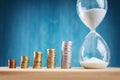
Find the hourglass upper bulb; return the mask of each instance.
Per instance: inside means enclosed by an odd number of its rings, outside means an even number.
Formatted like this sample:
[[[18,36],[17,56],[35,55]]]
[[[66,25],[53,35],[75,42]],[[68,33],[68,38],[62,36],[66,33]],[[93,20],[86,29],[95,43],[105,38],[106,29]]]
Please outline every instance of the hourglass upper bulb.
[[[84,24],[88,26],[87,27],[91,30],[95,30],[98,25],[100,24],[104,17],[106,13],[106,10],[102,9],[99,9],[95,8],[97,9],[92,9],[85,11],[82,13],[81,13],[80,17]]]
[[[97,8],[96,6],[95,8],[87,9],[85,7],[82,7],[82,5],[81,2],[78,2],[78,4],[77,4],[77,11],[79,16],[82,21],[90,30],[95,30],[96,28],[101,22],[104,18],[106,14],[107,11],[107,9],[104,9],[104,8]],[[88,1],[94,1],[95,2],[95,0],[88,0]],[[78,1],[82,1],[82,0],[78,0]],[[85,0],[87,4],[87,0]],[[104,1],[104,0],[101,0],[101,1]],[[100,0],[99,0],[100,1]]]

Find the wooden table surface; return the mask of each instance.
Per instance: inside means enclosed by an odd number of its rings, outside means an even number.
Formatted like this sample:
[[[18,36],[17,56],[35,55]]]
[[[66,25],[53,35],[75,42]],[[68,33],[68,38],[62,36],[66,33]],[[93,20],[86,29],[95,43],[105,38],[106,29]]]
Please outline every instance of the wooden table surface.
[[[58,69],[60,68],[54,69],[45,69],[47,68],[39,69],[34,69],[30,68],[26,69],[22,69],[18,68],[14,69],[10,69],[6,67],[0,67],[0,80],[120,80],[120,68],[114,68],[98,69],[84,69],[80,68],[64,69]]]

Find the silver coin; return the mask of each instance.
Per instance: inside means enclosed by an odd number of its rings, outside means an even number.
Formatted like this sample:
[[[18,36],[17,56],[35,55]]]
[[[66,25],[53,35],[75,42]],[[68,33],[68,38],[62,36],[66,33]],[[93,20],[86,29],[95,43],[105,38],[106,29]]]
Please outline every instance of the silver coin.
[[[72,45],[62,45],[62,48],[72,48]]]
[[[72,57],[63,57],[62,60],[69,61],[71,61]]]
[[[71,66],[71,63],[68,64],[64,63],[63,62],[62,66]]]
[[[71,65],[62,65],[62,67],[71,67]]]
[[[62,53],[63,56],[72,56],[72,53]]]
[[[68,54],[68,55],[72,54],[72,52],[64,51],[62,51],[62,54]]]
[[[62,58],[62,63],[71,63],[72,60],[68,58]]]
[[[62,42],[62,45],[72,45],[72,41],[71,43],[69,42]]]
[[[62,44],[62,49],[61,47],[62,51],[62,60],[61,67],[64,68],[71,68],[72,56],[72,41],[63,41]]]

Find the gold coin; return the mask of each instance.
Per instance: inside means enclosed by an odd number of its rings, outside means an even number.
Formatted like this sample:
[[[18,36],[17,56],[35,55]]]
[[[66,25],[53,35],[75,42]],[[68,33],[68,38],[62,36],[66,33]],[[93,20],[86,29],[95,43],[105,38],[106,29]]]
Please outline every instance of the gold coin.
[[[34,65],[41,65],[41,63],[34,63]]]
[[[56,58],[56,53],[48,53],[48,56],[55,56]]]
[[[47,66],[47,68],[56,68],[56,66]]]
[[[42,60],[42,57],[34,57],[34,60]]]
[[[29,57],[27,56],[21,56],[21,60],[24,61],[29,61]]]
[[[49,55],[47,59],[56,59],[56,57],[49,57]]]
[[[39,66],[43,64],[34,64],[35,66]]]
[[[52,52],[56,52],[56,49],[47,49],[47,51]]]
[[[48,58],[47,62],[56,62],[56,60],[49,60]]]
[[[34,52],[34,56],[42,56],[42,52]]]
[[[30,62],[27,61],[23,61],[20,63],[26,63],[26,64]]]
[[[48,54],[47,61],[47,68],[55,68],[56,62],[56,50],[54,49],[47,49]]]
[[[34,62],[42,62],[42,60],[34,60]]]
[[[34,69],[38,69],[43,67],[42,66],[33,66]]]
[[[23,66],[22,64],[21,68],[28,68],[28,66]]]
[[[34,60],[34,63],[42,63],[42,60],[38,61],[39,60]]]
[[[23,66],[28,66],[28,64],[20,64]]]
[[[34,64],[34,66],[42,66],[42,64]]]
[[[36,63],[37,64],[41,64],[43,62],[34,62],[34,65]]]
[[[55,64],[57,62],[55,61],[47,61],[47,64]]]
[[[55,63],[49,63],[46,65],[54,65],[55,67]]]
[[[35,56],[33,57],[37,59],[42,58],[42,56]]]
[[[50,55],[48,55],[48,58],[56,58],[56,56]]]
[[[23,62],[20,63],[24,64],[28,64],[30,62],[28,62],[23,61]]]

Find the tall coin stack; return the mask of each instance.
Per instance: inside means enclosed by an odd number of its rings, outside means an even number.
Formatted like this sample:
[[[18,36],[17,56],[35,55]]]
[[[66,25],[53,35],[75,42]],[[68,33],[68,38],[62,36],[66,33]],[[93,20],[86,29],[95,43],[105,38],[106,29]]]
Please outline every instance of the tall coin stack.
[[[21,68],[28,68],[29,66],[29,57],[27,56],[21,56]]]
[[[37,68],[35,69],[39,68],[42,68],[42,52],[34,52],[34,63],[33,68]]]
[[[8,60],[8,67],[11,68],[16,68],[16,60]]]
[[[47,49],[48,56],[47,61],[47,67],[48,69],[52,68],[56,68],[56,50],[54,49]]]
[[[62,59],[61,68],[63,69],[67,69],[71,68],[71,64],[72,60],[71,62],[72,56],[72,41],[63,41],[62,44]]]

